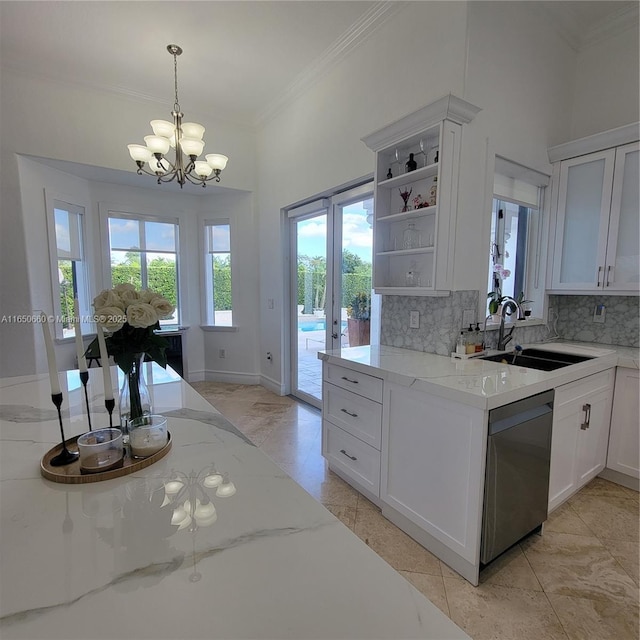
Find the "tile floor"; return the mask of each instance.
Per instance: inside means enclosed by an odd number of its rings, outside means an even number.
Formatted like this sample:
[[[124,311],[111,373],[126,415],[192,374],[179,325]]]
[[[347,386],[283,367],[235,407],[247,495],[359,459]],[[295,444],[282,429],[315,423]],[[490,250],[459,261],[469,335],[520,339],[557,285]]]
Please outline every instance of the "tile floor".
[[[511,640],[638,640],[639,552],[639,493],[597,478],[550,516],[543,536],[533,536],[510,550],[483,572],[480,587],[472,586],[383,517],[376,507],[329,470],[321,454],[321,421],[319,411],[287,397],[280,397],[261,387],[209,382],[193,383],[194,388],[230,420],[292,477],[474,639]]]

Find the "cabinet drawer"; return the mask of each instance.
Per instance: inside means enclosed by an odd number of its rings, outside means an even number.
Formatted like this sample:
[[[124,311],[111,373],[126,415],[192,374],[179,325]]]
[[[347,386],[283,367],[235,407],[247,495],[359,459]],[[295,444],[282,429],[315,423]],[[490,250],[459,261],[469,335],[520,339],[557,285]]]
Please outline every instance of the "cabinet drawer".
[[[615,371],[614,368],[583,378],[559,387],[555,390],[554,409],[554,414],[563,413],[563,407],[568,404],[600,391],[612,390],[615,377]]]
[[[324,445],[324,455],[330,465],[336,468],[376,496],[379,496],[380,466],[380,452],[325,420],[323,426],[325,438]]]
[[[378,402],[382,402],[383,381],[381,379],[330,363],[325,363],[324,370],[324,380],[344,389]]]
[[[361,440],[379,450],[381,439],[382,405],[369,399],[330,384],[325,382],[323,392],[323,417]]]

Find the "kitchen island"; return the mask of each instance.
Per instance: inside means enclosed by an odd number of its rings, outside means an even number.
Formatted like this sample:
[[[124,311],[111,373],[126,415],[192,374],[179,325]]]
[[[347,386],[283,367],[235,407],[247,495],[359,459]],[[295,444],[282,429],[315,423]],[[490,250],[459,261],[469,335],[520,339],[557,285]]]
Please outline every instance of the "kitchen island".
[[[322,352],[317,356],[323,360],[323,453],[331,469],[381,508],[382,514],[474,585],[479,583],[483,537],[486,473],[494,479],[505,475],[486,466],[490,417],[498,408],[525,400],[535,403],[542,393],[549,393],[553,403],[552,436],[521,465],[522,469],[544,457],[547,467],[535,479],[549,484],[539,491],[537,511],[542,514],[534,528],[544,522],[546,511],[555,509],[605,468],[616,366],[637,367],[639,350],[569,343],[547,343],[537,348],[590,358],[550,372],[480,359],[463,360],[387,346],[363,346]],[[525,479],[515,502],[528,505],[534,483]],[[528,528],[520,537],[534,530]]]
[[[160,461],[134,474],[102,482],[78,485],[52,483],[40,476],[40,459],[59,439],[58,419],[51,401],[47,374],[1,380],[0,521],[0,636],[4,638],[90,639],[295,638],[390,638],[465,638],[469,637],[250,442],[176,374],[147,363],[146,370],[156,412],[168,417],[173,449]],[[68,439],[87,430],[83,395],[77,370],[61,373],[65,432]],[[217,519],[208,516],[188,525],[171,498],[170,482],[182,480],[206,503],[207,497],[215,507]],[[100,372],[91,370],[89,388],[94,428],[107,426]],[[236,487],[235,495],[220,496],[202,480],[215,470]]]

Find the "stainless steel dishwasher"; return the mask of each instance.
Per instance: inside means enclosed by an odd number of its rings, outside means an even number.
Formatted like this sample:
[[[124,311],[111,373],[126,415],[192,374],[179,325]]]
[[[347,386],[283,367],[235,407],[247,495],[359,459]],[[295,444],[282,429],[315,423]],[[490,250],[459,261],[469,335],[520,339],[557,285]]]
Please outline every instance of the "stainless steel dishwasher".
[[[552,390],[489,411],[489,418],[480,563],[486,564],[531,532],[539,528],[547,518],[550,457],[554,391]]]

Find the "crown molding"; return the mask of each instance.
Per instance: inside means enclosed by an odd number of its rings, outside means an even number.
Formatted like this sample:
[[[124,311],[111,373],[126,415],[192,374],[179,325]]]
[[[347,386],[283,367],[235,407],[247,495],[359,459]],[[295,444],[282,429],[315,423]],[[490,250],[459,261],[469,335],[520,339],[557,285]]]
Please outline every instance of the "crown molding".
[[[564,8],[563,3],[542,2],[538,3],[530,3],[529,7],[544,18],[554,29],[558,34],[575,52],[579,52],[588,47],[617,35],[638,24],[640,11],[637,3],[622,8],[609,14],[586,30],[581,31],[570,13]]]
[[[256,117],[254,125],[259,126],[271,119],[284,107],[306,91],[349,53],[365,41],[380,27],[406,6],[409,2],[403,1],[384,1],[378,2],[355,23],[338,39],[288,85],[278,97],[267,105]]]
[[[640,12],[640,5],[636,4],[623,8],[607,16],[601,21],[595,25],[581,37],[580,44],[580,50],[603,41],[611,37],[618,35],[628,29],[637,26],[639,22]]]
[[[603,132],[558,145],[548,148],[549,162],[554,163],[560,161],[619,146],[640,140],[640,123],[636,122]]]
[[[360,139],[372,150],[377,151],[398,143],[446,119],[461,125],[470,122],[481,109],[451,94],[449,94],[369,134]]]

